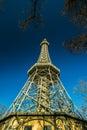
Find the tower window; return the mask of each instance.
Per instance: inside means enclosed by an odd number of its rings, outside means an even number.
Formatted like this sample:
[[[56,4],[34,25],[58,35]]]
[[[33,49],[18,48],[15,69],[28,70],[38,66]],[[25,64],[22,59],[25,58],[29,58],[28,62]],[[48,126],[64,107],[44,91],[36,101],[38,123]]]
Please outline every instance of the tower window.
[[[32,126],[26,126],[25,125],[24,130],[32,130]]]
[[[44,126],[43,130],[52,130],[51,126]]]

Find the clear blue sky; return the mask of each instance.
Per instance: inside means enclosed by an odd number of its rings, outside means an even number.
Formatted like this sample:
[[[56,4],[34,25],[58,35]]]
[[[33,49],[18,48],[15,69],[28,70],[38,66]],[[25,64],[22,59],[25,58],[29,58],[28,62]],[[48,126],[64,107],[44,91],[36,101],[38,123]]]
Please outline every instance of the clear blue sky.
[[[39,56],[40,50],[40,42],[45,38],[50,42],[49,51],[52,62],[59,68],[61,72],[60,74],[60,78],[62,81],[66,89],[72,98],[74,102],[78,105],[80,101],[73,93],[73,88],[77,83],[80,79],[87,79],[87,54],[73,54],[68,52],[62,45],[62,44],[65,40],[70,39],[75,36],[81,33],[81,29],[80,31],[70,20],[70,16],[63,17],[62,15],[61,17],[62,9],[64,6],[64,0],[58,1],[53,2],[55,1],[50,2],[49,0],[48,1],[44,3],[44,7],[42,11],[44,20],[45,20],[45,26],[43,27],[39,26],[36,30],[31,23],[30,29],[28,29],[24,32],[22,32],[22,30],[18,28],[18,20],[23,18],[22,10],[25,9],[23,8],[28,9],[28,0],[25,3],[25,0],[16,0],[18,1],[13,0],[11,1],[6,1],[5,5],[4,10],[3,12],[0,12],[0,102],[8,107],[9,107],[23,86],[26,81],[28,77],[27,75],[27,71],[37,60]]]

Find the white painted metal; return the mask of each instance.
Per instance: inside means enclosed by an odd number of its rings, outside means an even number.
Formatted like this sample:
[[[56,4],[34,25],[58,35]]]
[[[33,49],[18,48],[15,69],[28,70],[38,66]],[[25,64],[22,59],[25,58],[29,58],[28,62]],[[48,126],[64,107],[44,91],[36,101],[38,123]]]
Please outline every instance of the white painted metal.
[[[58,68],[53,65],[50,59],[49,53],[48,50],[48,46],[49,44],[46,39],[44,39],[41,44],[41,52],[38,60],[37,63],[32,66],[28,71],[28,75],[29,77],[27,81],[22,89],[7,111],[5,115],[6,116],[7,116],[13,113],[16,113],[33,114],[31,113],[40,114],[40,113],[47,114],[64,113],[72,116],[82,118],[82,117],[80,113],[71,99],[59,78],[59,76],[60,72]]]

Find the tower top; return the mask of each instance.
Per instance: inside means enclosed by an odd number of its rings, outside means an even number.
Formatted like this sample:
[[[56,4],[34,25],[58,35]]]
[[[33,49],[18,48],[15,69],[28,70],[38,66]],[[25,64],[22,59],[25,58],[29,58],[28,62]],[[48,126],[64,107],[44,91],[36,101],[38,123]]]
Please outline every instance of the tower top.
[[[53,71],[59,75],[60,74],[60,70],[54,65],[52,64],[49,53],[48,49],[49,43],[46,39],[45,37],[44,40],[40,43],[41,49],[41,51],[39,57],[37,61],[28,71],[28,76],[32,74],[34,70],[38,68],[38,67],[41,68],[42,68],[42,67],[47,69],[49,67],[53,70],[55,70]]]
[[[41,42],[40,47],[41,45],[41,50],[39,58],[37,62],[38,63],[51,63],[51,61],[48,50],[49,43],[46,39],[46,38]]]
[[[42,46],[43,44],[47,44],[49,47],[49,43],[46,38],[44,38],[40,45]]]

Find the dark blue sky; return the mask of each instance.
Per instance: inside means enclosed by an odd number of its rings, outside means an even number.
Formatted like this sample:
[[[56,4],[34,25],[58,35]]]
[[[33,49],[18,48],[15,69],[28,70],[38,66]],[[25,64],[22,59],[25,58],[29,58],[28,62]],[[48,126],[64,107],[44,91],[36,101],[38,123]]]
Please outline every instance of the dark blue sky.
[[[26,0],[16,0],[18,1],[13,0],[11,1],[6,1],[4,9],[4,11],[0,12],[0,102],[8,107],[12,102],[19,92],[28,78],[27,74],[27,70],[36,62],[39,56],[40,50],[40,42],[45,38],[50,42],[49,51],[52,62],[59,68],[61,72],[60,77],[65,87],[72,98],[77,105],[79,104],[79,100],[77,98],[73,93],[73,88],[77,83],[80,79],[86,79],[87,81],[87,54],[73,54],[68,52],[62,45],[65,40],[70,39],[75,36],[81,33],[81,29],[80,31],[70,20],[70,17],[68,16],[63,17],[61,14],[64,6],[64,0],[58,1],[48,1],[44,3],[44,8],[42,9],[43,17],[44,21],[45,19],[45,26],[43,27],[39,26],[36,30],[31,23],[30,28],[23,32],[22,31],[18,26],[18,20],[23,18],[22,10],[25,9],[23,8],[28,9],[29,5],[29,0],[25,1]]]

